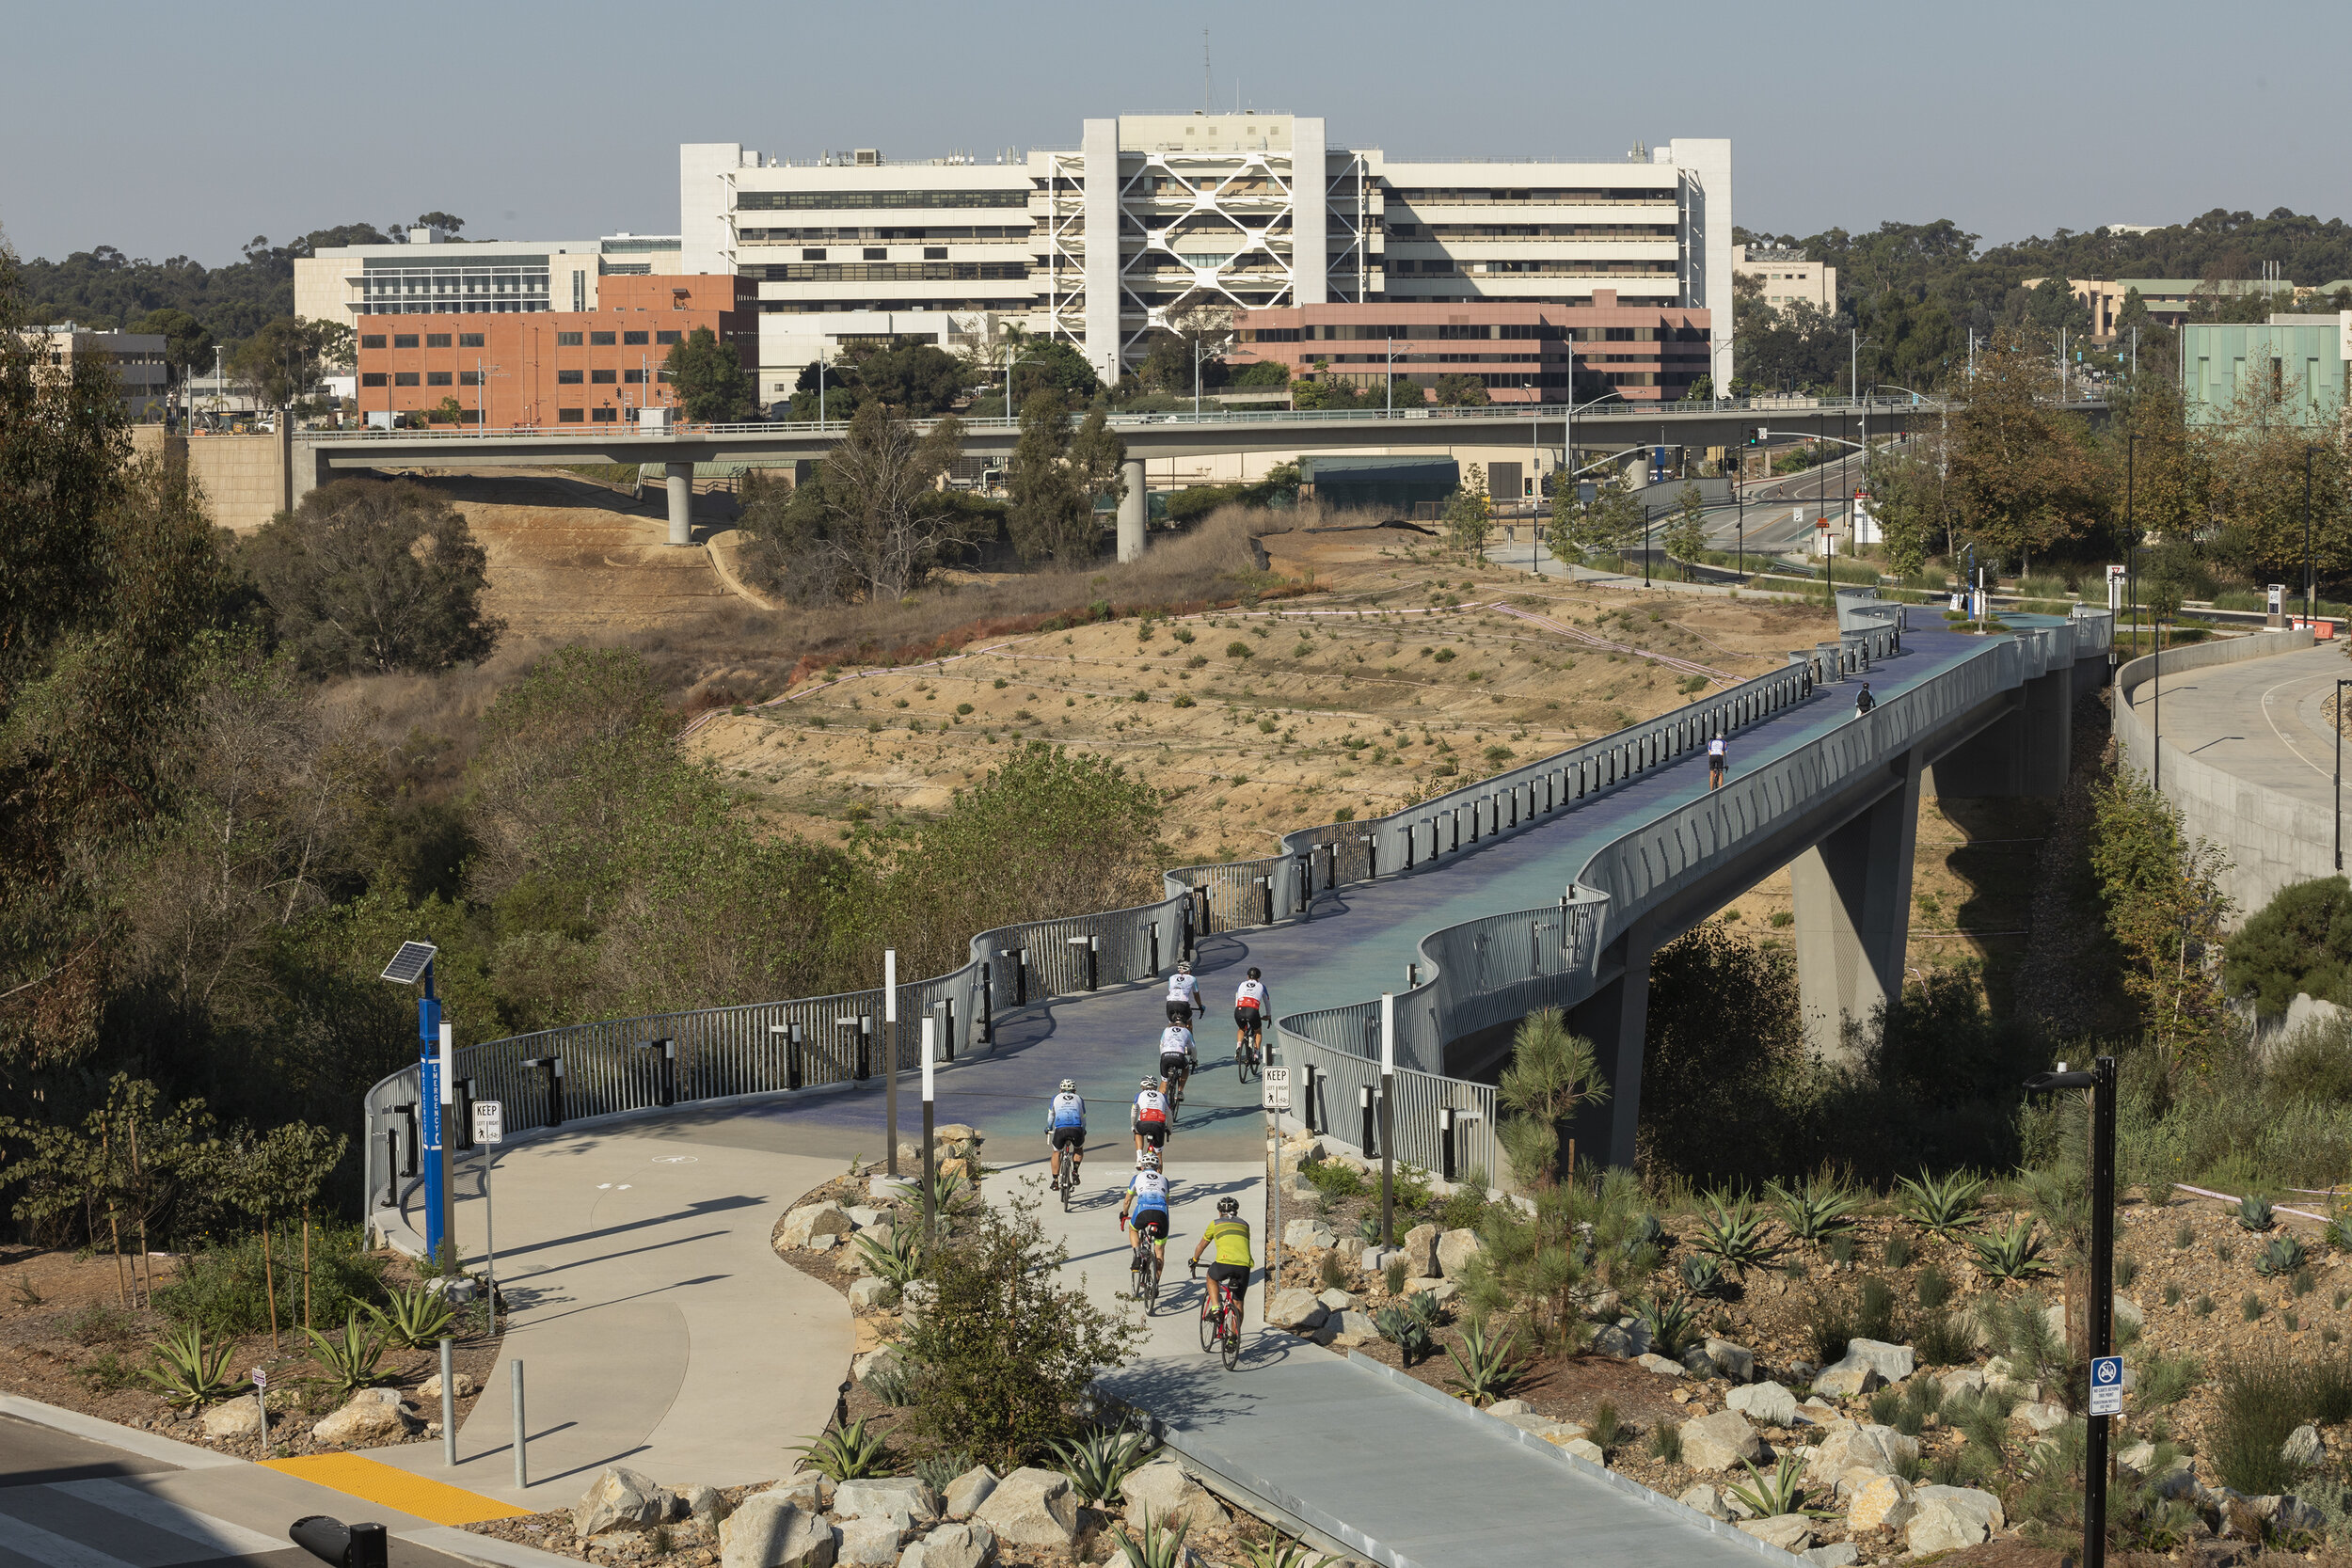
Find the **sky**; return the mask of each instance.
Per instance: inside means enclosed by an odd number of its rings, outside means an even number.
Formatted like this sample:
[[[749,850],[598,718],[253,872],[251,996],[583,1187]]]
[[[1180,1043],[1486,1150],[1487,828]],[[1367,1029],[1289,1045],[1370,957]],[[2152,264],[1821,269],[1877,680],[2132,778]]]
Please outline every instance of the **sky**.
[[[109,243],[131,256],[233,261],[245,242],[363,220],[383,227],[437,209],[467,219],[466,238],[565,239],[677,230],[677,143],[723,140],[798,158],[860,146],[902,158],[1077,144],[1081,119],[1201,105],[1205,27],[1211,103],[1325,117],[1332,141],[1409,157],[1549,155],[1612,160],[1678,135],[1734,139],[1735,221],[1751,230],[1796,234],[1948,217],[1991,244],[2065,228],[2179,221],[2216,208],[2352,215],[2352,168],[2339,111],[2352,7],[2278,3],[2220,11],[2174,0],[1745,5],[1688,0],[1672,8],[1426,0],[1301,4],[860,4],[493,0],[493,4],[336,7],[245,0],[231,7],[107,3],[14,8],[0,117],[0,228],[21,256],[54,258]]]

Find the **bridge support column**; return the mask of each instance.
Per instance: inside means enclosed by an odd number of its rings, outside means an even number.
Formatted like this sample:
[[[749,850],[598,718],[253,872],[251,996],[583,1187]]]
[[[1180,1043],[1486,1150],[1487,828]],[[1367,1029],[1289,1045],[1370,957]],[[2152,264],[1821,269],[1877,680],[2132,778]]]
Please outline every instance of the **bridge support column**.
[[[1851,1060],[1844,1035],[1846,1022],[1867,1024],[1880,1005],[1900,997],[1907,937],[1921,772],[1915,753],[1900,759],[1901,782],[1803,854],[1791,864],[1800,1000],[1809,1044],[1828,1061]]]
[[[671,463],[666,466],[666,476],[669,529],[668,543],[675,546],[691,546],[692,540],[692,465]]]
[[[1138,458],[1131,458],[1122,464],[1121,474],[1125,488],[1117,512],[1117,559],[1122,562],[1139,560],[1145,552],[1148,517],[1148,500],[1145,462]]]
[[[2013,797],[2058,798],[2063,791],[2071,763],[2071,722],[2074,678],[2072,669],[2060,669],[2026,682],[2008,713],[1939,760],[1929,771],[1929,791],[1939,799]]]
[[[1577,1138],[1581,1166],[1597,1158],[1613,1165],[1629,1167],[1635,1162],[1650,963],[1657,942],[1652,935],[1638,925],[1612,943],[1615,951],[1606,962],[1621,966],[1618,974],[1569,1012],[1569,1028],[1594,1041],[1597,1062],[1612,1091],[1608,1102],[1576,1117],[1571,1135]]]

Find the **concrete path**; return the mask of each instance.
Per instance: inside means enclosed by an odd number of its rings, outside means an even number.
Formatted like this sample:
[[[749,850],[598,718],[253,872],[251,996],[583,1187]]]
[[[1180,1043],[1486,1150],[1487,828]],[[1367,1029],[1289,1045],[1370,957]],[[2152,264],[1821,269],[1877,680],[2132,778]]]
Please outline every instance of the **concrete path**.
[[[2352,666],[2340,644],[2330,642],[2241,662],[2203,667],[2140,683],[2133,691],[2133,709],[2144,719],[2154,717],[2167,745],[2236,777],[2328,810],[2334,806],[2335,743],[2326,709],[2339,678],[2352,678]]]

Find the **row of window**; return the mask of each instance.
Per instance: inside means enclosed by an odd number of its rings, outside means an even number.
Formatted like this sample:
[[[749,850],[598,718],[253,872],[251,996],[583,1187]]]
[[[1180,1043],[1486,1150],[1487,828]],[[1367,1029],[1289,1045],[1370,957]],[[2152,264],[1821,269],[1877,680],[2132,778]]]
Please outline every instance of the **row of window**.
[[[1674,188],[1547,188],[1498,189],[1453,187],[1390,187],[1386,194],[1390,200],[1411,204],[1599,204],[1636,201],[1674,201],[1677,197]]]
[[[852,210],[889,208],[1026,208],[1029,193],[1025,190],[929,191],[911,190],[774,192],[744,191],[737,194],[737,211]]]
[[[602,346],[649,346],[649,332],[645,330],[621,331],[617,333],[612,330],[559,331],[556,335],[558,347]],[[650,332],[650,342],[652,346],[678,344],[682,340],[682,333],[679,329]]]
[[[1442,241],[1521,238],[1589,239],[1676,239],[1677,226],[1670,224],[1624,224],[1453,225],[1391,221],[1386,224],[1386,233],[1392,238]]]
[[[364,350],[384,350],[388,345],[393,349],[412,349],[485,348],[485,333],[414,333],[408,334],[362,334],[359,346]],[[559,331],[556,335],[558,347],[600,346],[661,346],[680,343],[683,334],[679,330],[638,331]]]
[[[585,372],[576,369],[560,369],[555,372],[558,385],[582,385],[584,372],[587,384],[601,385],[615,384],[617,374],[619,383],[641,384],[646,377],[643,368],[630,368],[619,372],[610,369],[597,369]],[[662,382],[671,378],[667,371],[658,371],[654,373]]]
[[[1540,363],[1543,357],[1540,354],[1502,354],[1439,353],[1436,354],[1399,354],[1391,357],[1382,354],[1339,354],[1319,358],[1316,363],[1404,365],[1439,363],[1454,364]]]
[[[1029,239],[1035,230],[1025,222],[1018,227],[963,226],[937,226],[902,228],[848,227],[761,228],[739,229],[738,239],[745,243],[803,244],[873,242],[922,243],[1014,241]]]
[[[1292,342],[1324,341],[1486,340],[1489,339],[1559,341],[1571,334],[1576,341],[1708,341],[1711,336],[1707,328],[1693,325],[1565,327],[1545,324],[1465,325],[1394,324],[1355,324],[1244,329],[1240,341],[1262,342]]]
[[[614,407],[599,407],[584,410],[580,408],[558,408],[557,415],[559,423],[603,422],[620,422],[621,410]]]
[[[1602,262],[1594,261],[1549,259],[1458,261],[1451,258],[1421,260],[1388,258],[1387,270],[1397,274],[1449,275],[1458,272],[1468,274],[1534,274],[1559,276],[1583,276],[1667,277],[1677,275],[1677,264],[1671,261]]]
[[[485,346],[485,335],[481,333],[429,333],[421,334],[390,334],[390,346],[399,349],[417,349],[420,345],[420,336],[422,347],[443,349],[453,347],[480,349]],[[381,350],[387,348],[387,334],[362,334],[358,342],[363,350]]]
[[[482,379],[476,371],[454,372],[447,371],[426,372],[366,372],[361,375],[360,385],[367,388],[429,386],[433,387],[464,386],[479,386]]]
[[[1008,308],[1004,299],[947,299],[926,297],[919,299],[859,299],[846,300],[772,299],[758,302],[762,314],[827,314],[863,312],[905,312],[998,311]],[[1063,304],[1068,305],[1073,296],[1067,293],[1060,296]]]
[[[995,280],[1025,281],[1030,277],[1027,261],[1001,262],[950,262],[932,261],[921,262],[786,263],[742,266],[739,272],[768,281],[897,281]]]
[[[888,247],[875,246],[862,249],[862,260],[868,261],[882,261],[888,259]],[[829,256],[827,248],[805,248],[801,251],[801,259],[804,261],[825,261]],[[924,247],[924,259],[930,261],[945,261],[949,253],[945,245]]]

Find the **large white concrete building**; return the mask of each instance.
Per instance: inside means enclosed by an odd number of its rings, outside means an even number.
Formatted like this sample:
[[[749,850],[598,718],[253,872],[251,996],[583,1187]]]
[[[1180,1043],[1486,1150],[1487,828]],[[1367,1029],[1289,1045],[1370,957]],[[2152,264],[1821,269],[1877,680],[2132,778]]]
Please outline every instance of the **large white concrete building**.
[[[678,237],[618,234],[589,241],[456,241],[420,228],[404,243],[330,248],[294,261],[294,312],[299,318],[352,324],[360,314],[590,310],[596,309],[596,283],[604,276],[679,273]]]
[[[1677,139],[1621,162],[1390,160],[1382,150],[1334,145],[1322,119],[1290,115],[1190,113],[1085,120],[1076,149],[898,162],[872,149],[796,163],[722,142],[680,147],[680,271],[739,273],[759,280],[761,398],[786,396],[802,368],[850,338],[953,342],[994,336],[1007,321],[1073,343],[1107,380],[1140,360],[1154,335],[1197,308],[1495,299],[1588,305],[1597,286],[1625,303],[1711,310],[1710,372],[1719,388],[1731,380],[1732,164],[1728,139]]]
[[[167,395],[169,379],[166,339],[162,335],[91,328],[68,322],[23,329],[21,335],[33,350],[36,362],[70,378],[76,361],[92,357],[104,361],[115,373],[128,417],[138,422],[161,417]]]

